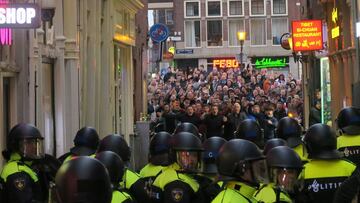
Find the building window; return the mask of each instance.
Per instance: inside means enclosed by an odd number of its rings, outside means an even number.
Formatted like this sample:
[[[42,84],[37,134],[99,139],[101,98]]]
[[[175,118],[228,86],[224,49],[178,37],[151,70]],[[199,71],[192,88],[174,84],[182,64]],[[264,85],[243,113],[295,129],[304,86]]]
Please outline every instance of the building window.
[[[229,0],[228,7],[229,14],[227,15],[232,16],[243,16],[244,14],[243,7],[244,9],[244,1],[242,0]]]
[[[250,20],[251,38],[251,45],[266,45],[266,19],[259,18],[257,19],[252,19]]]
[[[222,21],[220,20],[213,20],[211,21],[207,21],[207,38],[208,46],[222,46]]]
[[[200,47],[200,41],[201,43],[200,36],[200,21],[185,21],[185,46],[188,47]]]
[[[265,0],[250,0],[250,15],[253,16],[264,16],[265,14]]]
[[[229,46],[240,46],[240,43],[237,37],[237,32],[240,31],[245,31],[244,26],[244,20],[229,20]]]
[[[210,17],[217,17],[222,16],[222,11],[221,13],[222,8],[222,4],[221,1],[217,0],[207,0],[207,16]]]
[[[286,18],[273,18],[272,21],[272,25],[271,27],[272,31],[272,35],[273,45],[280,45],[280,39],[283,34],[288,32],[288,19]]]
[[[185,17],[200,17],[200,5],[199,1],[186,1],[185,4]]]
[[[165,10],[165,20],[166,24],[170,25],[174,24],[173,17],[173,10]]]
[[[272,3],[272,14],[275,15],[287,15],[287,0],[273,0]]]

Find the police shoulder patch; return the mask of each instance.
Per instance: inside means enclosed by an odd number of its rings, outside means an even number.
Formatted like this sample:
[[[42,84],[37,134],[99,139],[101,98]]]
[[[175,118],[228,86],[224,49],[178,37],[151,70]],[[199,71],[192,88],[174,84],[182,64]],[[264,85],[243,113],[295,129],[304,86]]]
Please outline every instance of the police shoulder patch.
[[[182,189],[178,188],[176,188],[172,190],[171,193],[172,199],[176,202],[180,202],[183,198],[183,193],[184,193]]]
[[[14,182],[14,186],[19,190],[24,190],[25,186],[26,186],[25,179],[21,178],[17,178]]]

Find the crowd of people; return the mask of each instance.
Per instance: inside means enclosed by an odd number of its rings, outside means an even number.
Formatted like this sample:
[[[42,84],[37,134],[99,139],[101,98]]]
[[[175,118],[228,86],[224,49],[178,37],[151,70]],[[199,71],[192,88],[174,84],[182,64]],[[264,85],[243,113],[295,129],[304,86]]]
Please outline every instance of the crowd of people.
[[[85,127],[79,130],[74,138],[74,146],[66,153],[57,159],[44,153],[42,143],[44,139],[38,129],[31,124],[21,123],[12,128],[7,138],[7,149],[2,153],[7,162],[0,174],[0,203],[46,203],[134,203],[138,202],[169,203],[206,203],[273,202],[302,203],[335,202],[350,203],[359,195],[360,183],[360,171],[357,167],[360,163],[359,151],[360,125],[360,108],[349,107],[342,110],[338,116],[337,125],[341,135],[336,138],[335,131],[325,124],[313,124],[304,135],[299,122],[293,118],[285,117],[280,120],[275,133],[276,137],[268,140],[262,150],[254,137],[259,137],[260,126],[255,120],[247,119],[240,122],[235,138],[228,141],[218,136],[213,136],[202,141],[197,127],[191,123],[179,123],[172,134],[162,131],[154,134],[148,133],[151,138],[149,146],[148,162],[139,172],[130,168],[131,152],[129,145],[122,135],[110,134],[101,139],[93,127]]]
[[[148,88],[148,114],[150,114],[152,122],[161,130],[172,132],[177,124],[181,122],[189,122],[198,127],[201,133],[207,137],[218,136],[223,137],[228,140],[234,137],[234,133],[241,121],[247,118],[257,121],[264,130],[264,135],[265,141],[274,137],[274,133],[277,123],[280,119],[289,115],[297,120],[300,124],[303,123],[303,113],[302,92],[301,80],[296,80],[289,72],[288,76],[264,69],[260,70],[254,69],[251,65],[242,69],[238,68],[222,69],[214,68],[208,71],[202,66],[185,70],[170,68],[154,76],[150,82]]]

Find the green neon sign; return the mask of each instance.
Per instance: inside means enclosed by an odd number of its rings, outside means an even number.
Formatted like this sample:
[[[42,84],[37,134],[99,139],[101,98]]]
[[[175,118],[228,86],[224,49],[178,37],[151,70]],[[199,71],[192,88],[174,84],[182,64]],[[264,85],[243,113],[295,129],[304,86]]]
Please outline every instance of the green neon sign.
[[[257,69],[272,68],[283,68],[288,66],[288,58],[286,57],[263,57],[261,58],[255,58],[255,62],[254,65],[255,65]]]

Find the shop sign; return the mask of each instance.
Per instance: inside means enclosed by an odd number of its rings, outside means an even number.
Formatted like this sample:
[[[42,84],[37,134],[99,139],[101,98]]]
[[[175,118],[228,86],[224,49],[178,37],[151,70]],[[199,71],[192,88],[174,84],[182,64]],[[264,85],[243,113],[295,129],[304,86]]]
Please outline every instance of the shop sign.
[[[36,28],[40,27],[40,14],[38,5],[33,3],[1,3],[0,6],[0,27],[5,28]]]
[[[322,50],[323,48],[322,24],[322,20],[302,20],[300,21],[293,21],[292,24],[292,30],[293,34],[292,36],[293,50],[296,51],[309,51]]]
[[[192,49],[176,49],[176,54],[193,54],[194,52],[194,50]]]
[[[237,60],[235,59],[214,59],[212,63],[213,63],[213,68],[238,68],[239,66],[239,64]]]
[[[341,27],[337,26],[338,22],[338,12],[337,8],[333,8],[332,15],[332,20],[335,26],[333,29],[332,27],[331,34],[332,39],[334,39],[340,36],[340,28]]]
[[[163,24],[159,23],[155,24],[151,27],[149,32],[150,34],[151,39],[156,42],[162,42],[166,40],[169,36],[169,30],[167,26]]]
[[[256,66],[254,67],[257,69],[276,68],[284,68],[288,67],[289,59],[289,57],[255,57],[253,58],[252,59],[252,64]]]
[[[357,22],[356,25],[356,36],[359,37],[360,37],[360,22]]]

